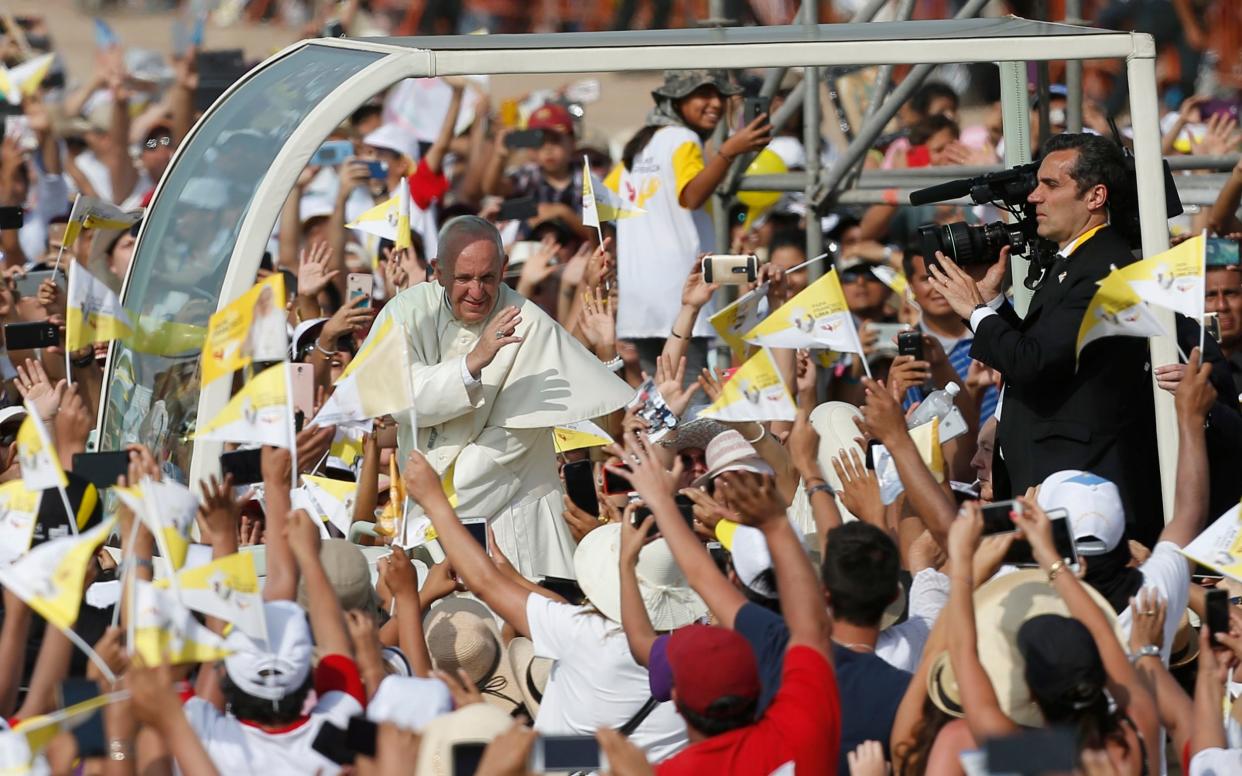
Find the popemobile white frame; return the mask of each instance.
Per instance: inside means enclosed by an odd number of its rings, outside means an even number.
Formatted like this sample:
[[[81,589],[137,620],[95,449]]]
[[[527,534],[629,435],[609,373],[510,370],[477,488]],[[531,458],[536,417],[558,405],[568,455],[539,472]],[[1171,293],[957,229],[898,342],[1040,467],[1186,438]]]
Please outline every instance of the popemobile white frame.
[[[371,96],[405,78],[454,75],[641,71],[700,68],[744,68],[988,62],[1007,64],[1001,71],[1012,74],[1028,61],[1125,58],[1128,75],[1143,253],[1149,256],[1168,248],[1155,77],[1155,48],[1151,35],[1107,31],[1007,17],[1003,18],[628,32],[302,40],[266,60],[228,89],[203,116],[179,148],[157,188],[140,234],[123,295],[127,303],[133,278],[151,270],[156,257],[143,250],[147,228],[160,212],[177,208],[183,188],[165,196],[169,177],[192,152],[205,124],[226,105],[257,88],[255,79],[297,52],[318,47],[373,53],[381,57],[352,74],[310,109],[272,159],[244,213],[215,307],[220,309],[250,287],[282,207],[299,174],[326,136]],[[1176,426],[1171,397],[1154,385],[1165,514],[1171,511],[1176,455]],[[1027,162],[1027,111],[1025,90],[1016,88],[1002,88],[1006,138],[1014,138],[1006,164]],[[220,443],[195,441],[189,478],[192,483],[217,470]],[[217,380],[200,391],[197,418],[211,418],[228,401],[229,380]],[[1153,364],[1175,362],[1175,343],[1164,337],[1152,340]],[[110,357],[100,408],[101,429],[106,421],[114,366]],[[1171,313],[1161,312],[1166,331],[1173,331]]]

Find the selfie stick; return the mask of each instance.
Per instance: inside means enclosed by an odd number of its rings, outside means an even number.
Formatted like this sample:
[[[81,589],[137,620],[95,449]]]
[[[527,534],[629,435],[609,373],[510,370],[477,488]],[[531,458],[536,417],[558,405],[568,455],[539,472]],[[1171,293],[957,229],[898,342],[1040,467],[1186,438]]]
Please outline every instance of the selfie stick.
[[[1208,237],[1206,227],[1201,233],[1202,242],[1201,257],[1201,274],[1202,282],[1206,285],[1206,264],[1207,242]],[[1203,350],[1205,342],[1205,316],[1201,315],[1199,322],[1199,339],[1200,363],[1202,364],[1204,358],[1203,354]]]
[[[806,267],[811,264],[819,261],[829,256],[829,253],[823,253],[819,255],[793,267],[785,271],[786,275]]]

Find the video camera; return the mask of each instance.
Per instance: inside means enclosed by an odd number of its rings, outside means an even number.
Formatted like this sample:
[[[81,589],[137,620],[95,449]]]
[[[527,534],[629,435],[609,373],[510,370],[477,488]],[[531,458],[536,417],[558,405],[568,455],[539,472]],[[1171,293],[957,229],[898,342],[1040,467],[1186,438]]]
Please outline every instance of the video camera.
[[[1012,255],[1026,256],[1031,263],[1024,283],[1030,290],[1037,287],[1043,273],[1056,260],[1058,245],[1038,235],[1034,206],[1026,201],[1038,184],[1039,161],[994,173],[952,181],[912,192],[910,198],[911,205],[922,205],[968,196],[977,204],[992,204],[1014,216],[1012,224],[999,221],[981,225],[970,225],[963,221],[946,224],[925,224],[918,227],[925,263],[930,266],[936,263],[935,255],[938,250],[962,266],[988,265],[998,260],[1002,249],[1008,245]],[[1110,223],[1124,235],[1133,250],[1141,246],[1137,198],[1137,182],[1133,155],[1125,151],[1126,183],[1122,191],[1109,193]],[[1167,161],[1163,163],[1167,217],[1172,218],[1184,212]]]

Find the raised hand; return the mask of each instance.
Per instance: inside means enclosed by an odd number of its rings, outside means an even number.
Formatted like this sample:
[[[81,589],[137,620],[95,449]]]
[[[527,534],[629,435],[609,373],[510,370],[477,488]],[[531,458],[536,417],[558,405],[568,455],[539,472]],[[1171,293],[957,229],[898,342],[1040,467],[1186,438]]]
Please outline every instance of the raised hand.
[[[568,496],[564,494],[563,501],[565,508],[562,514],[562,518],[566,523],[575,542],[581,542],[584,537],[593,530],[601,526],[601,522],[597,516],[589,514],[576,505]]]
[[[412,451],[408,457],[402,475],[409,495],[422,507],[426,510],[432,504],[438,504],[441,500],[446,501],[441,483],[441,477],[429,463],[423,455],[417,451]]]
[[[764,113],[759,115],[747,125],[731,135],[720,145],[720,154],[730,159],[749,152],[761,150],[770,143],[772,128],[768,120],[768,114]]]
[[[706,283],[703,278],[701,260],[706,254],[700,254],[684,284],[681,298],[682,306],[700,309],[710,301],[715,291],[719,288],[719,284],[713,283]]]
[[[1185,372],[1174,393],[1175,408],[1178,415],[1184,422],[1201,423],[1206,417],[1216,400],[1217,392],[1210,382],[1211,372],[1211,364],[1201,364],[1201,351],[1196,347],[1191,351]]]
[[[758,528],[771,521],[785,518],[787,505],[780,494],[774,477],[743,471],[731,471],[721,475],[715,480],[717,488],[722,490],[735,512],[739,522]]]
[[[862,382],[866,389],[866,402],[862,408],[863,416],[861,420],[856,418],[855,422],[864,433],[889,447],[904,436],[908,435],[906,420],[900,405],[881,381],[876,381],[863,377]]]
[[[226,537],[237,537],[240,509],[232,496],[233,476],[229,474],[221,481],[213,475],[200,484],[202,494],[198,514],[200,527],[206,535],[208,542],[213,543]]]
[[[320,531],[313,518],[304,510],[298,509],[290,512],[285,522],[284,532],[286,540],[300,568],[305,568],[306,564],[318,561],[320,542]]]
[[[24,365],[17,365],[18,378],[16,382],[17,389],[25,401],[32,407],[42,421],[50,421],[57,413],[67,387],[66,381],[62,380],[53,385],[40,362],[28,358]]]
[[[467,368],[470,374],[477,379],[481,376],[481,370],[490,365],[501,349],[509,345],[522,342],[523,338],[515,334],[521,320],[519,308],[511,306],[499,312],[485,328],[475,346],[466,357]]]
[[[884,505],[881,499],[878,479],[874,471],[866,468],[863,460],[857,449],[852,448],[847,451],[843,450],[832,458],[832,464],[842,484],[842,502],[849,511],[863,521],[875,526],[884,528]]]
[[[318,338],[318,347],[324,352],[335,352],[340,339],[366,327],[375,318],[376,310],[367,306],[370,302],[369,297],[364,295],[356,297],[342,305],[324,324]]]
[[[465,706],[483,702],[482,694],[464,669],[458,668],[455,673],[437,669],[431,672],[432,676],[442,681],[449,689],[455,708],[459,709]]]
[[[657,389],[673,413],[679,417],[683,415],[695,394],[702,388],[698,382],[685,385],[686,356],[682,356],[674,366],[671,356],[661,353],[657,360],[655,382]]]
[[[912,355],[897,355],[890,366],[888,378],[890,392],[897,401],[901,401],[908,389],[912,387],[926,384],[931,378],[931,363],[924,360],[916,360]]]
[[[584,300],[580,315],[579,328],[586,340],[596,352],[615,350],[616,333],[615,324],[615,306],[611,305],[607,292],[598,286],[587,289],[584,295]]]
[[[619,555],[621,566],[635,567],[642,549],[649,541],[647,533],[650,528],[655,525],[655,516],[649,513],[639,526],[635,527],[632,522],[635,513],[642,504],[641,502],[632,502],[626,506],[621,521],[620,551]]]
[[[318,241],[309,245],[300,251],[297,275],[297,291],[300,296],[315,297],[334,279],[339,275],[339,270],[330,269],[331,246],[325,241]]]

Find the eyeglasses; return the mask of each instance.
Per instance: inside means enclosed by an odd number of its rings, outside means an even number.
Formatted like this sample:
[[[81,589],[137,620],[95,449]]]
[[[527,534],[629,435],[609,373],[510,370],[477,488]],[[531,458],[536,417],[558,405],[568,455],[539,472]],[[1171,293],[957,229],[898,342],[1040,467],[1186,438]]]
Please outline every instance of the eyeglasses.
[[[170,147],[172,144],[172,140],[170,136],[165,135],[163,136],[150,138],[145,141],[144,146],[145,150],[154,150],[160,147]]]

